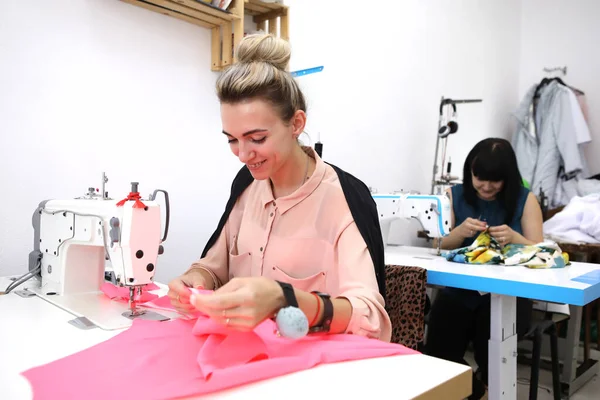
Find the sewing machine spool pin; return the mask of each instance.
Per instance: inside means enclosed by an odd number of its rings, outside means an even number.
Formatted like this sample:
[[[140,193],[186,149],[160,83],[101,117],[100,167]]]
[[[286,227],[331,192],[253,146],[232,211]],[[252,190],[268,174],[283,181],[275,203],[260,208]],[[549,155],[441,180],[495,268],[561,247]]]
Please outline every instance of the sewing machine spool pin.
[[[102,199],[108,199],[108,194],[106,191],[106,183],[108,182],[108,178],[105,172],[102,172],[101,187],[101,193]]]

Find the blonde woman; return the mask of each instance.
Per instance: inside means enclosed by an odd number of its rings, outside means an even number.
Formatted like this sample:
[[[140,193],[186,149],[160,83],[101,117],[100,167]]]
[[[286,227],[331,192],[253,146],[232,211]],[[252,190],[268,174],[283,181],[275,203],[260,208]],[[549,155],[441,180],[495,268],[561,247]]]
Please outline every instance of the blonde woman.
[[[169,283],[169,296],[174,307],[182,311],[199,310],[233,329],[251,330],[264,320],[278,315],[281,310],[291,306],[300,312],[311,332],[330,333],[349,333],[390,341],[391,323],[385,309],[385,287],[383,246],[376,207],[368,189],[361,181],[337,167],[323,162],[312,148],[301,146],[298,139],[306,124],[306,104],[301,90],[287,70],[291,53],[288,42],[270,35],[249,35],[238,46],[238,61],[221,74],[217,82],[217,93],[221,105],[222,133],[232,152],[244,165],[233,182],[230,198],[217,228],[200,258],[182,275]],[[214,290],[211,294],[191,294],[190,287]]]

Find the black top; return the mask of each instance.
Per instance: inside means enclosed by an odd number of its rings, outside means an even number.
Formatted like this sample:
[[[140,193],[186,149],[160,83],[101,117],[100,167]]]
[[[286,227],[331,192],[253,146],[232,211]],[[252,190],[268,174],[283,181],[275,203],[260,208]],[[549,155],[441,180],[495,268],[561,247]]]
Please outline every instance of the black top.
[[[366,244],[373,262],[380,293],[386,300],[384,247],[376,204],[369,189],[361,180],[331,164],[327,163],[334,169],[338,176],[344,194],[353,218]],[[210,238],[203,251],[202,257],[204,257],[217,240],[238,198],[254,180],[248,168],[244,165],[235,177],[232,184],[230,196],[223,214],[215,231]]]

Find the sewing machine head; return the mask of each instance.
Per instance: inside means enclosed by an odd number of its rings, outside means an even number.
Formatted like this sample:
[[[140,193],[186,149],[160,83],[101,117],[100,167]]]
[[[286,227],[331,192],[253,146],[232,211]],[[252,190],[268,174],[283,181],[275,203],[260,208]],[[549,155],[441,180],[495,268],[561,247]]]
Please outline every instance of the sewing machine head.
[[[102,194],[98,194],[92,189],[84,196],[78,198],[59,200],[47,200],[40,203],[33,216],[34,236],[34,250],[30,254],[29,267],[30,271],[39,269],[41,280],[40,290],[46,295],[62,296],[98,292],[105,281],[105,266],[111,267],[117,285],[130,287],[130,301],[134,301],[134,295],[141,292],[142,287],[153,282],[156,269],[158,255],[163,253],[162,245],[168,233],[169,213],[168,193],[162,190],[157,190],[147,199],[142,199],[137,188],[138,184],[134,182],[130,193],[121,199],[110,199],[104,190],[104,174]],[[160,204],[154,200],[158,192],[164,192],[167,207],[165,232],[161,238],[161,219]]]
[[[406,193],[388,193],[386,194],[371,194],[377,206],[384,241],[384,245],[387,245],[391,224],[394,220],[403,218],[408,219],[413,218],[418,220],[429,238],[439,239],[445,237],[450,233],[451,225],[451,209],[449,198],[445,195],[426,195]]]

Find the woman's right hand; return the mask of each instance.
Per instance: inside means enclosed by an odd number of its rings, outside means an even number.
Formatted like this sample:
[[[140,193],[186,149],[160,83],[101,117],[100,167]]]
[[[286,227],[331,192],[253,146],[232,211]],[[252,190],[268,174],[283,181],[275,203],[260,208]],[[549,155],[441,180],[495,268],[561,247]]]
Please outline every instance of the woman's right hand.
[[[458,226],[455,230],[464,239],[472,237],[488,228],[487,223],[473,218],[467,218],[462,224]]]
[[[196,308],[190,304],[190,297],[191,293],[190,288],[202,289],[206,288],[206,281],[200,270],[191,270],[186,273],[172,280],[168,285],[169,289],[168,294],[171,303],[175,309],[181,312],[188,312],[192,311]]]

